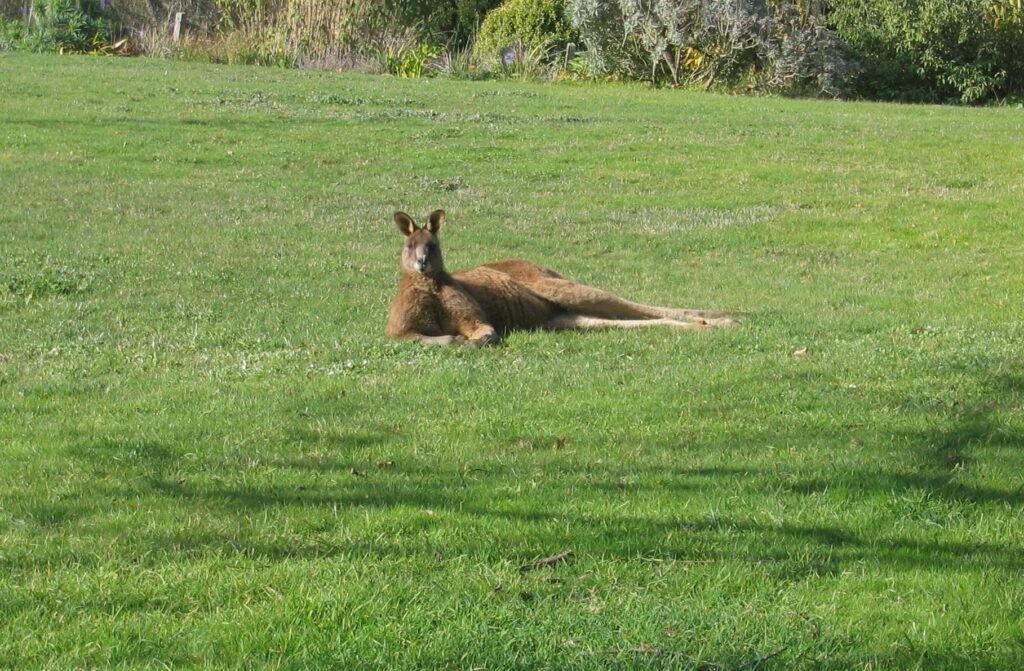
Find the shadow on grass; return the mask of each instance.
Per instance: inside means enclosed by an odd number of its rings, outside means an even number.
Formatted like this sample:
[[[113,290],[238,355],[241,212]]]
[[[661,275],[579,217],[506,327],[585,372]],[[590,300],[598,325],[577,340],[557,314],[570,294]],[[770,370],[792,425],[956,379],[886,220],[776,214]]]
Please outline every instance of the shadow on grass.
[[[908,491],[918,491],[950,503],[1001,504],[1016,507],[1024,505],[1024,478],[1016,488],[1003,488],[962,482],[964,473],[971,470],[987,452],[990,462],[994,453],[1001,450],[1008,454],[1019,454],[1024,447],[1024,430],[1008,426],[998,417],[1006,408],[1019,407],[1024,393],[1024,376],[1001,375],[994,378],[989,398],[981,403],[958,408],[947,422],[936,421],[933,429],[910,434],[898,434],[899,438],[917,447],[918,460],[899,472],[841,473],[829,478],[809,478],[790,488],[801,494],[822,493],[839,485],[864,494],[897,494]]]
[[[834,527],[787,523],[773,524],[735,518],[666,521],[648,516],[611,515],[589,518],[561,514],[545,515],[458,503],[458,519],[498,520],[497,527],[511,530],[499,539],[484,530],[472,551],[493,560],[509,560],[519,564],[541,555],[568,549],[583,555],[629,559],[673,560],[688,563],[740,563],[763,566],[777,580],[799,580],[811,576],[834,575],[851,566],[867,563],[906,569],[960,569],[969,565],[1016,570],[1024,569],[1024,547],[1018,544],[929,540],[857,533]],[[221,491],[205,498],[226,502],[234,510],[303,506],[381,508],[401,507],[425,510],[453,508],[452,503],[409,490],[377,496],[355,492],[348,495],[319,494],[279,495],[248,491]],[[272,559],[366,553],[384,559],[397,553],[393,544],[351,543],[336,545],[318,543],[315,547],[265,544],[256,539],[246,543],[246,553]],[[468,552],[470,547],[447,547],[442,543],[412,543],[398,554]],[[405,523],[401,531],[416,533],[416,527]],[[556,519],[565,522],[554,531],[549,523]],[[418,530],[427,530],[430,524],[422,523]],[[485,526],[478,521],[469,526]]]
[[[802,514],[818,505],[802,497],[842,491],[843,504],[877,506],[879,500],[941,501],[940,516],[957,507],[995,504],[1013,507],[1024,505],[1023,491],[961,482],[961,474],[987,450],[1001,448],[1017,452],[1024,446],[1024,434],[1001,423],[998,412],[1020,399],[1024,378],[996,376],[991,402],[959,410],[952,421],[908,438],[919,461],[901,472],[832,470],[827,476],[799,477],[780,486],[772,472],[731,466],[686,468],[601,462],[570,468],[555,457],[545,462],[554,469],[540,479],[536,495],[495,495],[521,485],[524,475],[497,462],[485,468],[459,468],[406,454],[404,463],[368,463],[366,455],[395,441],[395,435],[338,430],[340,411],[327,402],[320,409],[332,419],[311,428],[307,417],[289,432],[288,446],[269,455],[235,455],[225,463],[205,462],[199,472],[181,465],[183,450],[151,441],[103,440],[72,445],[66,457],[81,474],[82,487],[53,497],[7,495],[8,509],[42,535],[58,536],[82,533],[75,527],[90,516],[90,534],[107,524],[111,534],[130,533],[132,551],[148,557],[235,554],[268,559],[354,556],[388,557],[462,553],[490,561],[524,562],[541,555],[569,549],[580,555],[624,559],[649,558],[695,563],[737,562],[760,566],[777,580],[794,580],[837,573],[861,563],[903,569],[961,569],[967,565],[1024,570],[1024,547],[1018,542],[969,542],[960,534],[915,523],[895,525],[892,519],[818,524],[791,520],[814,518],[814,513],[776,520],[754,511],[682,516],[670,502],[720,496],[723,491],[793,497]],[[20,552],[0,557],[0,565],[23,570],[48,561],[83,561],[62,551],[58,545],[50,558]],[[132,510],[165,513],[167,523],[132,529]],[[368,514],[374,517],[353,534],[338,531]],[[435,515],[445,518],[441,526],[461,533],[439,533]],[[174,519],[201,519],[198,525],[177,525]],[[290,533],[279,533],[273,525],[292,527]]]

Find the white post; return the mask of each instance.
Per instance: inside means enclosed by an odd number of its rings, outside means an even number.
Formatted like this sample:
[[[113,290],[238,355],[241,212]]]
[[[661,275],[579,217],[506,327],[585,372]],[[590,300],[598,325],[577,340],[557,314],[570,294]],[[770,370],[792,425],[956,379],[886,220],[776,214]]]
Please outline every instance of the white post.
[[[172,37],[173,41],[175,42],[179,41],[180,35],[181,24],[184,12],[176,12],[174,22]]]

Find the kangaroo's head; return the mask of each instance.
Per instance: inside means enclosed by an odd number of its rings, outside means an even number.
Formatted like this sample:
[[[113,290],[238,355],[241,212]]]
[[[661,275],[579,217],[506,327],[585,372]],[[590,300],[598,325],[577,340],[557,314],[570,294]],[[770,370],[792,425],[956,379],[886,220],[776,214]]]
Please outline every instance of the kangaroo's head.
[[[443,273],[444,269],[440,246],[437,235],[445,220],[445,211],[438,209],[431,213],[425,226],[421,228],[417,226],[410,216],[400,211],[395,213],[394,218],[396,225],[406,238],[402,256],[402,266],[405,271],[427,275],[435,275]]]

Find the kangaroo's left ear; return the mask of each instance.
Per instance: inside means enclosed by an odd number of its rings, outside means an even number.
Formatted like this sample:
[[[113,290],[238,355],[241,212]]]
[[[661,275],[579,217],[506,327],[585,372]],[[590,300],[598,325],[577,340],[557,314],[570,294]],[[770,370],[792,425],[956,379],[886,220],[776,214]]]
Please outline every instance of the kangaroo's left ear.
[[[428,220],[424,228],[433,235],[436,235],[442,227],[445,221],[445,211],[442,209],[437,209],[429,215]]]

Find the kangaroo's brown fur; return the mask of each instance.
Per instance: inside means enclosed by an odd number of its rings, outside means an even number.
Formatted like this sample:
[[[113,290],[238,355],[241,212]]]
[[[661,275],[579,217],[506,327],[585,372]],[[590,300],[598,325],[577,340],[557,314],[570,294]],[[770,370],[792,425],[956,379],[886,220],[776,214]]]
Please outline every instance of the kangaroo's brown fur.
[[[402,255],[403,276],[391,307],[386,329],[387,336],[396,339],[415,339],[432,344],[461,344],[479,345],[497,342],[501,335],[513,330],[539,329],[628,328],[662,325],[680,328],[702,328],[733,324],[723,313],[651,306],[628,301],[600,289],[576,283],[551,270],[523,260],[507,260],[486,264],[451,274],[445,270],[437,235],[446,220],[444,210],[437,210],[429,215],[426,225],[421,228],[404,212],[395,212],[395,223],[406,239]]]

